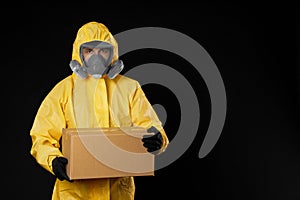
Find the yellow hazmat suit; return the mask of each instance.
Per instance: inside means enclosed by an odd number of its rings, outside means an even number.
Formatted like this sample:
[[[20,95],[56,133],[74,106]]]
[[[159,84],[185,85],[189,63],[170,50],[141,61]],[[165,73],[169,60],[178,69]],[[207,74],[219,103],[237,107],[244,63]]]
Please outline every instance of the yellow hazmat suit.
[[[163,146],[160,153],[165,150],[169,142],[161,123],[138,82],[128,77],[119,74],[113,80],[104,75],[100,80],[89,76],[84,80],[74,73],[61,81],[52,89],[42,102],[34,120],[30,134],[32,141],[31,154],[41,166],[53,174],[52,166],[52,160],[58,156],[64,156],[60,149],[60,141],[62,134],[62,128],[86,128],[109,127],[117,127],[140,126],[147,129],[153,126],[162,133],[163,139]],[[56,180],[54,185],[52,199],[56,200],[60,199],[65,200],[78,199],[91,200],[130,200],[134,199],[135,190],[135,186],[133,177],[123,177],[119,178],[112,178],[94,179],[76,180],[72,182]],[[118,60],[118,46],[116,41],[105,25],[97,22],[90,22],[85,24],[78,30],[76,38],[73,44],[72,60],[77,60],[81,65],[80,52],[80,45],[84,43],[96,40],[108,42],[114,46],[114,51],[112,63]]]

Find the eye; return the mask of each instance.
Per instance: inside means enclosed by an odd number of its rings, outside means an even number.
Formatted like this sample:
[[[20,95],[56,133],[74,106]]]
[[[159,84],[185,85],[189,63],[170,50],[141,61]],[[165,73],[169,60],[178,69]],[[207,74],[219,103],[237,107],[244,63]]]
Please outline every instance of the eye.
[[[94,53],[93,49],[89,49],[88,48],[87,53],[92,54]]]
[[[93,49],[88,48],[84,48],[83,51],[84,54],[92,54],[93,53]]]
[[[102,53],[106,54],[110,53],[109,49],[105,48],[106,49],[101,49]]]

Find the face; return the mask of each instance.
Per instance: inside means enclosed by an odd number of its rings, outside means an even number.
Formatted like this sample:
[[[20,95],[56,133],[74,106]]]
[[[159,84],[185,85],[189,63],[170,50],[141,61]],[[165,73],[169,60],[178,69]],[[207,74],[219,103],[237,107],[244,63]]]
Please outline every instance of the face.
[[[105,60],[109,60],[108,59],[110,55],[110,50],[106,48],[101,49],[99,48],[92,48],[94,49],[85,47],[82,50],[82,54],[84,58],[85,61],[89,61],[87,60],[93,55],[101,55]]]

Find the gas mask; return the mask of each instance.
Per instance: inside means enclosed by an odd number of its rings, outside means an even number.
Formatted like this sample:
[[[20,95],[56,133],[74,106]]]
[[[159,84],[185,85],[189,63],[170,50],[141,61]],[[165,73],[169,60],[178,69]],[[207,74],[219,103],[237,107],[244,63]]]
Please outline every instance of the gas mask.
[[[94,54],[86,61],[84,63],[85,68],[88,74],[92,75],[95,78],[101,78],[104,73],[105,75],[109,68],[108,67],[109,65],[107,60],[105,60],[103,56],[99,54],[100,55]]]
[[[114,64],[111,65],[112,60],[113,56],[113,46],[110,44],[106,42],[96,41],[93,41],[82,44],[80,47],[80,55],[82,63],[82,67],[75,59],[70,62],[70,66],[73,72],[75,72],[78,76],[82,78],[86,78],[88,74],[95,78],[99,79],[100,78],[105,74],[111,79],[115,78],[122,70],[124,66],[122,61],[121,60],[117,60]],[[90,56],[86,61],[83,56],[83,51],[88,51],[85,49],[90,49],[89,55],[90,53]],[[105,55],[98,53],[101,51],[106,53],[106,58],[104,58]]]

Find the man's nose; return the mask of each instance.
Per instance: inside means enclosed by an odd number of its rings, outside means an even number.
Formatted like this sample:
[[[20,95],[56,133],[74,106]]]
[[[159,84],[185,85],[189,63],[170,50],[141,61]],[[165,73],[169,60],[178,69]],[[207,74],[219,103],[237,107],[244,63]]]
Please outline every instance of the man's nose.
[[[101,51],[100,49],[94,49],[94,54],[99,55],[100,55]]]

